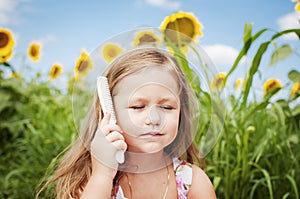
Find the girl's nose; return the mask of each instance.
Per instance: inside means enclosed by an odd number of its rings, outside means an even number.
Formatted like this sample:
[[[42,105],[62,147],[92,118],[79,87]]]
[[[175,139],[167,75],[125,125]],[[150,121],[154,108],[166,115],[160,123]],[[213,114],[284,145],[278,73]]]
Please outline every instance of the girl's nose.
[[[161,121],[162,113],[160,109],[156,105],[152,105],[154,106],[151,106],[147,114],[146,123],[148,125],[152,124],[153,125],[159,125]]]

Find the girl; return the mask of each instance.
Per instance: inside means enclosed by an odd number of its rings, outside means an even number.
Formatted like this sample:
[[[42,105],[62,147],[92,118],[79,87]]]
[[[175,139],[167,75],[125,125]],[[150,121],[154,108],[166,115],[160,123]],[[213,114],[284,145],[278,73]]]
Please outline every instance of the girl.
[[[144,47],[135,49],[124,53],[112,62],[106,74],[112,96],[117,119],[117,125],[109,123],[111,114],[102,112],[97,94],[95,95],[93,103],[87,115],[85,128],[76,142],[62,158],[55,174],[44,186],[43,190],[51,184],[56,182],[56,198],[62,199],[77,198],[87,199],[112,198],[141,198],[146,199],[161,198],[165,199],[186,198],[202,198],[207,199],[216,198],[212,185],[208,177],[201,168],[203,160],[198,158],[199,153],[193,142],[193,130],[195,130],[196,116],[193,112],[197,106],[195,98],[184,75],[173,57],[167,53],[154,47]],[[113,157],[117,150],[126,151],[124,164],[118,164]]]

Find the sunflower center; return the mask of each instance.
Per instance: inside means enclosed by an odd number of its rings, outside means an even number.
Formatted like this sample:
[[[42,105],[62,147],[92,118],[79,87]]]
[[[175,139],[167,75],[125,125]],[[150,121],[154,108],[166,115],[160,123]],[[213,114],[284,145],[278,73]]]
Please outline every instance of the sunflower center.
[[[223,86],[223,83],[224,79],[222,78],[218,78],[216,81],[216,86],[219,88]]]
[[[34,57],[38,56],[38,49],[37,48],[33,46],[30,50],[30,54]]]
[[[108,50],[107,53],[108,56],[113,58],[117,56],[118,54],[117,50],[114,48],[112,48]]]
[[[8,35],[2,32],[0,32],[0,48],[2,48],[6,46],[7,46],[8,42],[9,44],[9,39]]]
[[[166,30],[166,36],[170,39],[172,43],[178,43],[178,39],[182,42],[189,42],[195,37],[195,33],[193,21],[190,19],[185,17],[183,18],[176,19],[174,22],[171,22],[167,25]],[[176,32],[179,32],[184,35],[182,35],[178,38],[178,33]],[[170,30],[174,30],[172,31],[168,31],[168,29]]]
[[[79,63],[78,71],[81,72],[85,71],[88,67],[88,61],[84,60],[82,61],[81,61],[80,65]]]
[[[271,90],[277,87],[278,87],[276,82],[274,81],[270,83],[268,87],[268,90]]]
[[[58,67],[54,67],[53,75],[55,76],[59,73],[60,69]]]
[[[151,43],[155,42],[156,40],[154,37],[149,34],[144,34],[139,40],[140,44],[144,44]]]

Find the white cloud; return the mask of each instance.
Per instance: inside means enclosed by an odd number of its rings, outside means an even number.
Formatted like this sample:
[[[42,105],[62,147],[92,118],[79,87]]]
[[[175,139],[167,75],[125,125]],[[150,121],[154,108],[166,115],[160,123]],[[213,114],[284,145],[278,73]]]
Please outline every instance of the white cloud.
[[[239,51],[230,46],[228,46],[221,44],[213,44],[215,45],[206,46],[202,46],[210,58],[216,66],[232,66],[239,52]]]
[[[165,8],[171,10],[178,10],[180,8],[181,4],[179,1],[167,0],[144,0],[146,4],[148,4],[152,6],[157,7]]]
[[[18,19],[19,21],[18,15],[18,11],[17,9],[20,4],[26,2],[28,2],[28,0],[0,0],[0,25],[4,25],[17,23]]]
[[[280,30],[293,29],[299,29],[300,27],[300,13],[298,12],[294,12],[285,15],[281,17],[276,21],[278,25]],[[290,34],[284,35],[283,37],[288,40],[297,40],[298,38],[296,34],[292,33]]]
[[[56,41],[56,39],[55,35],[49,34],[45,36],[45,37],[37,39],[36,41],[42,45],[44,45],[48,43]]]

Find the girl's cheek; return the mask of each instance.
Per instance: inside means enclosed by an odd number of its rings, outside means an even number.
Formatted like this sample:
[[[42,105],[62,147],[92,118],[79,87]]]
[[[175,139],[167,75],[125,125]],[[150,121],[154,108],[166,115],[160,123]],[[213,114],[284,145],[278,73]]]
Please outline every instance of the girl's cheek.
[[[128,119],[131,121],[132,125],[139,127],[142,127],[144,123],[145,117],[146,117],[144,113],[144,111],[138,111],[140,112],[132,110],[131,110],[129,111],[128,112]]]

